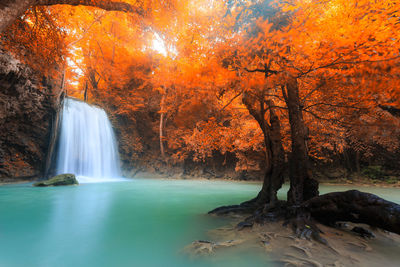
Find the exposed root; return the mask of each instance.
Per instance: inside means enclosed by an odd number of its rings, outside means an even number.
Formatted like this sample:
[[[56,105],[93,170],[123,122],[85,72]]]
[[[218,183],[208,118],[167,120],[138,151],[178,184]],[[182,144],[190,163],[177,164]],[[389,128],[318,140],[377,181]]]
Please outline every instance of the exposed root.
[[[198,240],[193,242],[189,245],[184,248],[184,251],[190,254],[195,255],[200,255],[211,254],[215,252],[215,250],[218,250],[222,248],[226,248],[236,246],[242,243],[244,241],[242,240],[232,240],[221,242],[214,242],[202,240]]]
[[[298,218],[291,219],[291,225],[296,236],[301,239],[312,240],[312,239],[317,241],[325,245],[328,245],[327,241],[319,234],[323,232],[317,227],[313,221],[307,218],[297,217]]]
[[[335,253],[338,251],[329,245],[326,239],[321,236],[322,231],[317,226],[315,220],[331,227],[348,228],[348,225],[344,222],[349,221],[359,223],[364,223],[396,233],[400,233],[400,207],[398,204],[386,201],[374,195],[353,190],[350,191],[331,193],[310,199],[300,205],[294,206],[282,201],[275,201],[270,203],[262,204],[256,198],[238,205],[226,206],[217,208],[209,212],[211,214],[221,215],[244,214],[251,214],[245,220],[236,225],[236,230],[250,229],[255,225],[262,225],[269,222],[284,221],[284,225],[288,225],[292,228],[294,235],[285,238],[302,239],[312,241],[316,241],[328,247]],[[356,227],[351,231],[365,238],[371,238],[375,235],[370,231],[360,227]],[[260,239],[264,246],[267,246],[271,239],[277,236],[266,235]]]
[[[281,259],[281,262],[283,262],[286,264],[283,266],[309,266],[322,267],[324,266],[320,263],[314,260],[305,258],[297,257],[293,255],[289,254],[285,254],[286,257],[294,258],[292,259]]]
[[[239,231],[245,229],[245,228],[249,228],[253,227],[254,223],[252,222],[245,221],[238,223],[238,225],[236,227]]]
[[[400,234],[400,205],[383,199],[375,195],[355,190],[350,190],[343,192],[336,192],[330,193],[316,197],[307,201],[302,204],[303,208],[309,211],[313,218],[326,225],[333,225],[331,223],[347,221],[357,223],[362,223],[395,233]]]
[[[368,252],[372,251],[372,248],[367,244],[363,242],[355,243],[357,242],[347,242],[347,244],[351,245],[360,249],[364,251]]]
[[[312,258],[312,255],[308,248],[303,247],[293,244],[294,245],[290,245],[290,247],[295,249],[301,252],[308,258]]]
[[[240,204],[241,205],[237,205],[223,206],[219,207],[213,210],[208,212],[208,214],[220,215],[237,214],[249,214],[253,213],[256,209],[256,207],[254,206],[243,206]]]

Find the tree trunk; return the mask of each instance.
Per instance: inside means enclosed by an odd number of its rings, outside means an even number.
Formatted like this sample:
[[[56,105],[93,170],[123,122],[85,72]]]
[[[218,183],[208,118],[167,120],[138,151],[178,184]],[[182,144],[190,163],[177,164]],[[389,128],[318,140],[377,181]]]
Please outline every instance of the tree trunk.
[[[163,95],[161,100],[160,107],[160,119],[159,130],[159,134],[160,150],[161,156],[164,160],[165,156],[164,141],[163,128],[164,130],[164,120],[165,114],[163,108],[164,110],[165,95]]]
[[[237,205],[225,206],[219,207],[209,212],[209,214],[214,214],[221,215],[231,213],[251,213],[260,208],[264,208],[269,203],[272,207],[277,201],[277,191],[281,188],[284,181],[283,175],[284,163],[284,151],[282,143],[280,120],[275,110],[273,101],[271,99],[266,101],[263,94],[256,96],[252,96],[246,93],[243,93],[242,101],[250,113],[258,123],[263,133],[266,152],[265,174],[262,188],[256,197],[250,200]],[[265,119],[266,111],[266,104],[268,108],[270,117],[269,125]]]
[[[256,99],[245,94],[242,100],[251,114],[257,121],[263,133],[266,150],[266,159],[265,174],[262,188],[256,198],[244,203],[254,203],[258,204],[275,203],[277,200],[277,191],[281,188],[284,181],[283,177],[284,159],[284,151],[282,143],[281,128],[279,118],[275,110],[273,100],[264,101],[264,96],[260,96]],[[265,103],[270,111],[270,123],[268,124],[265,119],[266,108]],[[255,110],[255,105],[258,101],[259,106],[259,110]]]
[[[88,85],[86,80],[85,84],[84,95],[84,102],[87,102],[88,100]]]
[[[289,163],[290,189],[288,193],[288,202],[292,205],[298,206],[304,201],[318,195],[318,182],[311,178],[307,147],[306,143],[308,139],[302,113],[302,108],[300,102],[299,92],[297,78],[289,77],[285,87],[283,85],[282,90],[288,109],[291,132],[292,150]]]
[[[357,173],[360,173],[361,170],[360,165],[360,153],[357,149],[355,152],[355,164]]]
[[[352,173],[353,172],[352,167],[351,161],[350,160],[349,149],[345,148],[343,152],[344,164],[349,173]]]
[[[270,156],[271,166],[268,171],[266,171],[264,179],[263,186],[257,197],[259,202],[263,204],[268,203],[273,204],[278,200],[277,195],[278,190],[281,188],[284,181],[283,173],[285,157],[284,156],[284,151],[282,143],[280,120],[275,110],[272,100],[266,102],[270,112],[270,125],[266,127],[268,139],[270,150]]]

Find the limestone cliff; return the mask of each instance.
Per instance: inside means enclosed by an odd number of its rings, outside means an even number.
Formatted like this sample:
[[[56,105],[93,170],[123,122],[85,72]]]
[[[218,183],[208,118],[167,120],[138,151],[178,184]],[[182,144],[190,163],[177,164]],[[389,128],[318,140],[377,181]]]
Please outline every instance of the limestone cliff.
[[[38,78],[29,67],[23,64],[10,54],[0,48],[0,181],[12,181],[20,179],[32,179],[42,176],[44,171],[47,152],[49,145],[53,121],[60,104],[61,93],[59,86],[55,86],[45,77]]]

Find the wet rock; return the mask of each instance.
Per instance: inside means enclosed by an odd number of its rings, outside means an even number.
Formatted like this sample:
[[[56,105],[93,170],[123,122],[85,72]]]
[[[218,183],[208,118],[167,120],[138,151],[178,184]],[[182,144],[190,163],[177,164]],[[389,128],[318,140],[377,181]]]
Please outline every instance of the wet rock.
[[[73,185],[77,185],[79,184],[74,174],[60,174],[62,175],[58,175],[48,180],[38,182],[33,184],[33,186],[40,187],[54,186]]]

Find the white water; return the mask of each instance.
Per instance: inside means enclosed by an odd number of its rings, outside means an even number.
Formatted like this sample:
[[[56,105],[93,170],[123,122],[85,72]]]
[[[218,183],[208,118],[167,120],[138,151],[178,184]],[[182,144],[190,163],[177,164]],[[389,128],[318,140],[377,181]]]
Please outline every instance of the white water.
[[[116,141],[111,124],[104,110],[81,101],[66,98],[64,101],[61,126],[61,130],[57,160],[57,166],[56,170],[57,174],[72,173],[76,175],[79,182],[94,182],[116,180],[120,176],[119,159]]]

